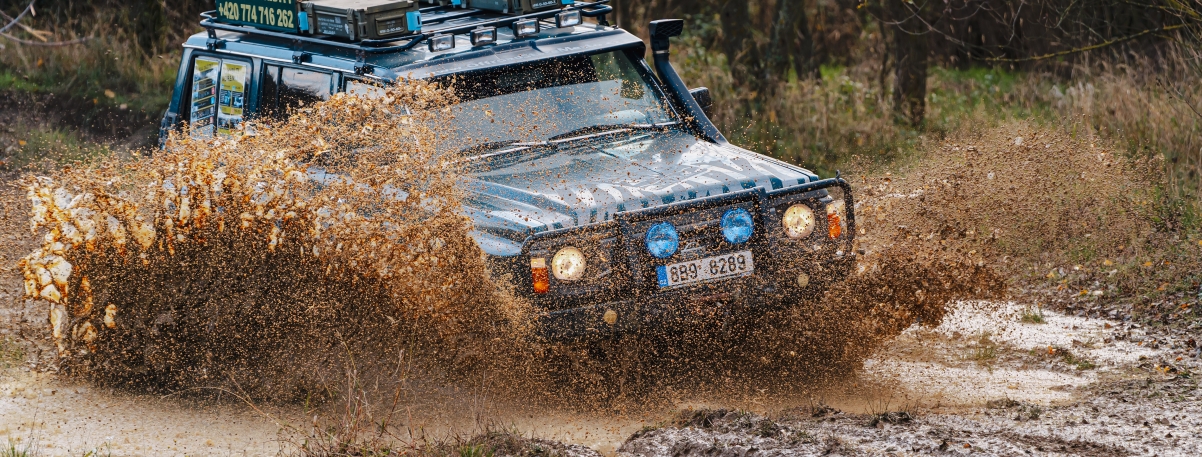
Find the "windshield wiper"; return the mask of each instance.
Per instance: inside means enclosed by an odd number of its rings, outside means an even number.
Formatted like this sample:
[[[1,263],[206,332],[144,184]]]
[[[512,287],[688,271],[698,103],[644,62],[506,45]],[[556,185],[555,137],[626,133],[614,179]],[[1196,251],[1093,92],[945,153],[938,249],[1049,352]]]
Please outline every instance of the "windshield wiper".
[[[576,129],[550,137],[547,141],[554,142],[567,139],[575,139],[579,137],[591,137],[600,136],[603,134],[616,133],[628,131],[662,130],[666,128],[678,124],[674,121],[654,124],[638,124],[640,123],[600,125],[589,126]]]
[[[625,124],[603,125],[584,127],[551,137],[546,141],[533,141],[511,140],[483,143],[470,146],[459,151],[458,155],[464,157],[464,162],[474,162],[482,160],[492,161],[518,154],[525,154],[534,149],[545,149],[547,153],[557,151],[560,144],[622,132],[654,130],[662,130],[678,123],[674,121],[655,124]],[[536,159],[546,154],[539,154],[532,157],[528,157],[524,160]],[[479,154],[471,155],[476,152],[484,152]]]
[[[532,142],[525,142],[518,140],[505,141],[480,144],[463,149],[459,154],[463,157],[462,161],[470,163],[482,161],[495,162],[516,155],[524,155],[533,150],[545,149],[544,154],[536,154],[532,157],[523,158],[521,161],[534,159],[545,156],[547,152],[554,152],[557,148],[555,144],[544,141]],[[474,155],[466,155],[475,151],[493,151]]]
[[[502,148],[508,146],[517,146],[536,145],[544,142],[524,142],[521,140],[510,140],[491,142],[487,142],[473,145],[459,150],[457,154],[461,156],[476,152],[490,151]]]

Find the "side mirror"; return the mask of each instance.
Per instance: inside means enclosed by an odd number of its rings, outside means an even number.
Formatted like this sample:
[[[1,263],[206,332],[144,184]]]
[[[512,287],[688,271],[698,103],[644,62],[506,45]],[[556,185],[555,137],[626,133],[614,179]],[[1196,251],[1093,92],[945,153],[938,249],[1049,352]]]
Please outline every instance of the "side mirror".
[[[693,98],[702,109],[706,116],[712,118],[712,99],[710,91],[707,87],[697,87],[688,91]]]

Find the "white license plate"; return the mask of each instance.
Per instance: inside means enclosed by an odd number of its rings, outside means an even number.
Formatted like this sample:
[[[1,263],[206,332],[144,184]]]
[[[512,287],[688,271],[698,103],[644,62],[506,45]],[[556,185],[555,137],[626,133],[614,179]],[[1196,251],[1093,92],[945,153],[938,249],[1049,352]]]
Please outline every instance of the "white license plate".
[[[674,264],[658,266],[657,271],[658,286],[664,288],[705,281],[713,279],[742,275],[753,272],[754,268],[751,251],[741,251],[732,253],[698,259]]]

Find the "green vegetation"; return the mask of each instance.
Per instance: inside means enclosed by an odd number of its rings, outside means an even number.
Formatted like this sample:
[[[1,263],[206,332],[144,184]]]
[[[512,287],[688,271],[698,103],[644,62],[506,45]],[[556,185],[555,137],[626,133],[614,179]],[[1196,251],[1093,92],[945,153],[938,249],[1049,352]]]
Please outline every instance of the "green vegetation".
[[[11,438],[9,438],[7,445],[0,447],[0,457],[31,457],[38,454],[32,449],[32,444],[28,443],[21,445],[19,444]]]
[[[491,457],[494,455],[494,451],[490,448],[481,444],[470,444],[459,447],[458,452],[458,457]]]
[[[21,114],[40,123],[53,123],[71,131],[76,138],[94,142],[124,140],[134,135],[138,136],[136,147],[153,143],[154,129],[170,98],[180,55],[178,44],[182,36],[196,31],[195,19],[190,19],[175,29],[165,30],[157,40],[143,40],[146,30],[138,24],[149,7],[162,4],[143,0],[134,0],[141,12],[133,17],[127,14],[131,6],[128,2],[71,2],[50,0],[37,2],[37,16],[24,18],[10,33],[20,39],[35,43],[58,42],[79,43],[56,46],[31,45],[5,39],[0,50],[0,103],[21,106]],[[5,157],[13,152],[0,153],[0,160],[11,161]],[[179,9],[191,11],[199,3]]]
[[[1019,321],[1023,323],[1038,324],[1042,324],[1046,322],[1041,307],[1025,307],[1021,314]]]
[[[976,362],[979,365],[988,365],[997,359],[998,355],[998,344],[991,339],[991,332],[985,331],[978,336],[976,342],[968,348],[965,359]]]
[[[0,337],[0,368],[5,369],[15,367],[22,363],[25,359],[24,352],[17,342],[9,336]]]
[[[0,52],[0,91],[15,91],[53,95],[64,98],[89,117],[98,115],[107,109],[114,110],[160,114],[170,96],[179,57],[178,51],[157,56],[146,55],[124,44],[120,32],[76,46],[43,49],[13,45]]]
[[[5,150],[6,154],[0,156],[0,170],[45,169],[60,165],[91,161],[111,154],[111,148],[107,145],[87,140],[78,131],[69,129],[41,124],[29,125],[20,121],[15,128],[11,126],[0,140],[0,150]]]

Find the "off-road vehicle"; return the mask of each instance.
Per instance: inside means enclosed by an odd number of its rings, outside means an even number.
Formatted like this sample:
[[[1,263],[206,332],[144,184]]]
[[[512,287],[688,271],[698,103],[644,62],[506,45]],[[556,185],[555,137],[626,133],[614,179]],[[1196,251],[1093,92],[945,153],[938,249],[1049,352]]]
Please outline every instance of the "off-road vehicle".
[[[237,135],[246,119],[284,118],[292,107],[325,99],[340,91],[365,94],[404,77],[455,83],[459,102],[453,130],[467,138],[490,138],[471,147],[466,212],[474,222],[473,236],[488,257],[495,273],[515,278],[517,290],[542,310],[542,333],[554,340],[569,340],[658,329],[671,322],[734,303],[726,314],[749,314],[820,295],[824,287],[848,274],[853,262],[854,215],[850,185],[839,177],[822,179],[808,170],[729,144],[707,115],[711,104],[708,88],[688,89],[669,62],[669,39],[682,33],[684,22],[672,19],[650,22],[651,66],[644,60],[648,46],[638,37],[608,22],[608,1],[450,0],[429,7],[411,0],[217,0],[217,10],[203,15],[203,31],[186,40],[172,101],[161,125],[164,133],[188,124],[195,135]],[[541,132],[537,138],[512,132]]]

